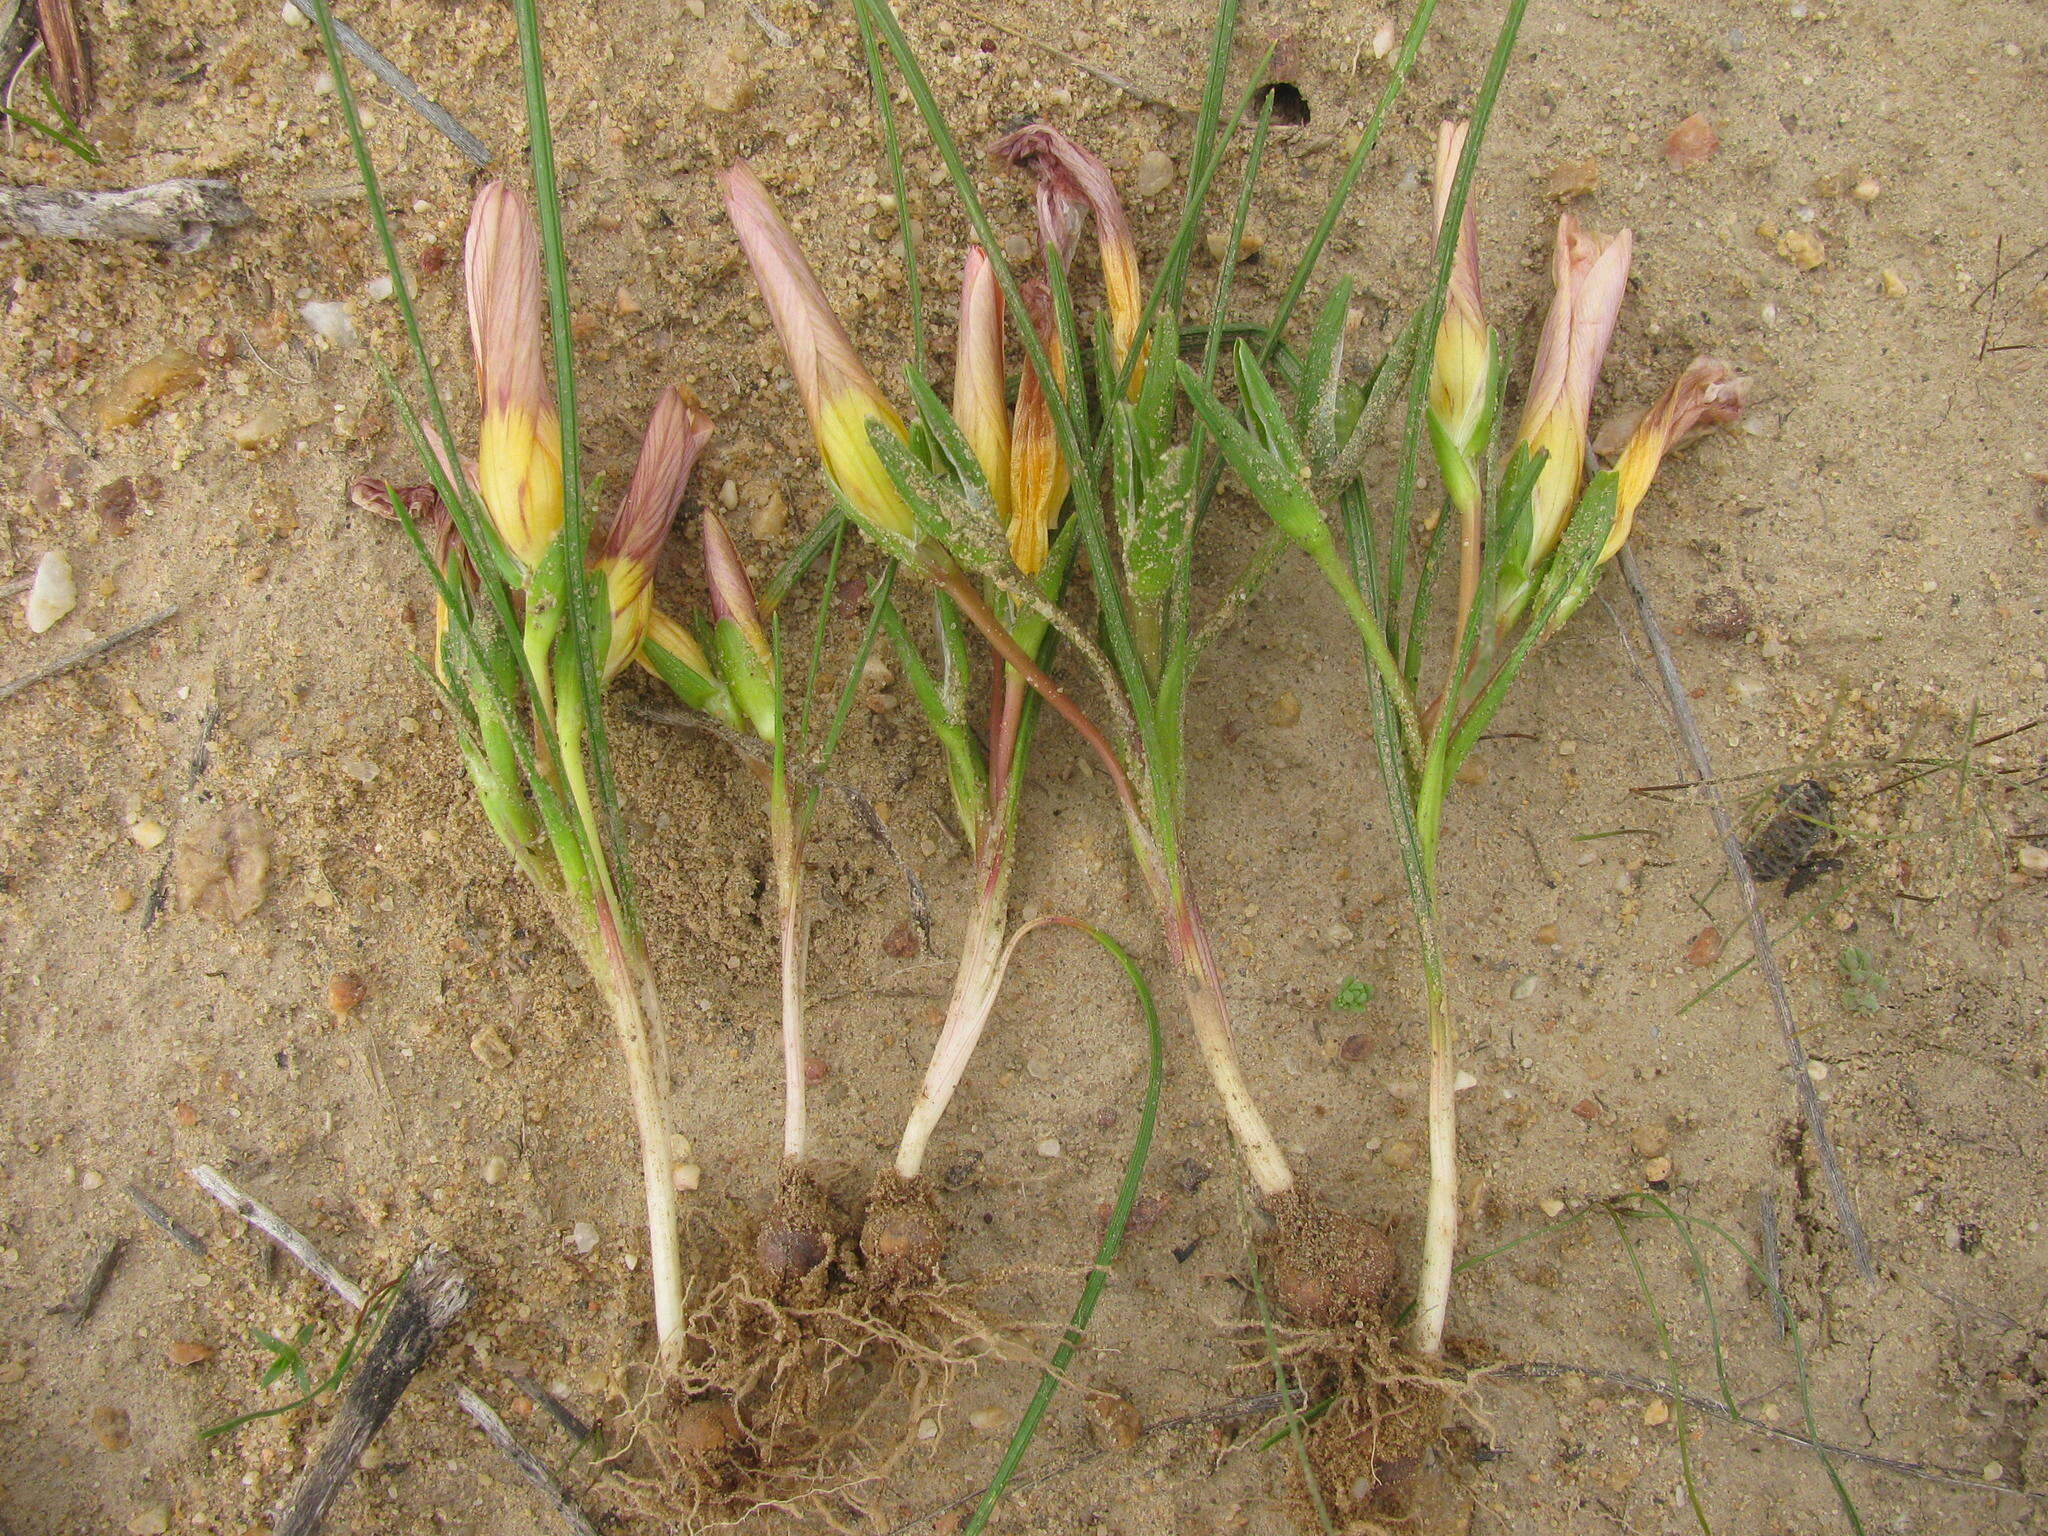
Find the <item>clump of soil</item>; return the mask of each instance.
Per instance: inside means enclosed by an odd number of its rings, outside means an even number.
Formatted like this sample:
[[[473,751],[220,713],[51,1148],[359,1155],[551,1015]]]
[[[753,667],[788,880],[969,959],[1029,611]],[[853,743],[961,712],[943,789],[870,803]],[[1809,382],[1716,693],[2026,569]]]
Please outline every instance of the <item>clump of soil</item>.
[[[1392,1246],[1378,1225],[1336,1210],[1297,1190],[1274,1199],[1267,1207],[1274,1226],[1265,1243],[1272,1295],[1281,1312],[1299,1323],[1327,1329],[1382,1320],[1398,1276],[1398,1265]]]
[[[872,1190],[858,1242],[866,1285],[872,1290],[900,1297],[908,1293],[929,1290],[938,1282],[939,1267],[945,1255],[947,1225],[927,1179],[904,1179],[893,1170],[884,1170]]]
[[[794,1162],[784,1169],[776,1198],[754,1241],[754,1257],[770,1295],[782,1301],[801,1297],[813,1301],[821,1300],[830,1282],[830,1268],[840,1243],[839,1223],[811,1172]]]

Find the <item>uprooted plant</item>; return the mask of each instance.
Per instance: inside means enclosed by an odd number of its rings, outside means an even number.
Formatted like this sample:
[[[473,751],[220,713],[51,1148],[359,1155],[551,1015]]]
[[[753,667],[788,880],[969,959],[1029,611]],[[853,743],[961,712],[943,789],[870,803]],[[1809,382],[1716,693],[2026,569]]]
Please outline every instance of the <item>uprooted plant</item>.
[[[1241,415],[1227,412],[1205,381],[1188,374],[1186,383],[1240,478],[1284,535],[1312,557],[1355,625],[1365,652],[1377,757],[1394,820],[1421,957],[1428,1020],[1430,1184],[1411,1345],[1426,1360],[1442,1350],[1458,1218],[1454,1032],[1439,932],[1438,852],[1447,792],[1535,648],[1570,618],[1624,542],[1662,457],[1692,432],[1735,419],[1746,387],[1726,362],[1697,358],[1626,434],[1615,468],[1585,474],[1592,395],[1625,290],[1632,237],[1598,238],[1561,216],[1553,265],[1557,293],[1539,343],[1518,429],[1501,464],[1493,441],[1508,374],[1500,341],[1484,319],[1467,191],[1521,6],[1514,5],[1471,124],[1444,124],[1436,164],[1437,265],[1434,288],[1403,342],[1363,395],[1346,380],[1343,337],[1351,285],[1335,284],[1303,356],[1281,360],[1294,404],[1284,405],[1257,354],[1240,345],[1235,369]],[[1378,518],[1361,477],[1353,421],[1404,372],[1409,396],[1399,473],[1386,517]],[[1427,518],[1414,506],[1414,467],[1425,430],[1443,481],[1444,508]],[[1442,555],[1454,532],[1458,551],[1451,581],[1439,581]],[[1433,652],[1445,671],[1440,686],[1424,687],[1424,664]],[[1409,367],[1421,336],[1434,338],[1428,364]],[[1455,594],[1443,623],[1440,584]]]
[[[319,30],[427,406],[424,420],[388,370],[383,375],[427,482],[402,488],[376,478],[356,482],[355,497],[400,521],[436,585],[436,618],[430,676],[456,727],[462,760],[488,822],[596,984],[619,1040],[640,1147],[657,1343],[666,1356],[678,1346],[685,1305],[667,1100],[669,1075],[661,1006],[640,933],[605,725],[604,686],[636,656],[650,620],[653,566],[711,425],[681,390],[666,389],[655,406],[627,492],[608,524],[593,523],[583,478],[559,202],[532,0],[516,3],[539,215],[507,184],[488,183],[475,198],[463,269],[481,412],[474,457],[460,454],[396,244],[330,13],[316,0]],[[546,332],[554,336],[551,384]]]

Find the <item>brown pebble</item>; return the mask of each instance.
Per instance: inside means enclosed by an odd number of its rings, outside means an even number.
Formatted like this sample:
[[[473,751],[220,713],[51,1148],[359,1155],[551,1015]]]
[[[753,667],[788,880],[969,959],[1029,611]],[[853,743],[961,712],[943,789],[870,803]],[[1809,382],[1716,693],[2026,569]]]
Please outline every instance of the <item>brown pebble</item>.
[[[117,537],[125,536],[131,531],[130,524],[138,508],[139,499],[134,478],[123,475],[100,487],[93,495],[91,505],[104,530]]]
[[[1695,599],[1693,631],[1704,638],[1727,641],[1741,640],[1753,628],[1754,617],[1750,604],[1742,594],[1732,587],[1722,586],[1701,594]]]
[[[361,976],[352,972],[338,972],[331,977],[327,986],[327,1004],[330,1012],[338,1018],[351,1014],[366,998],[366,988]]]
[[[1811,271],[1824,265],[1828,259],[1825,243],[1808,229],[1796,227],[1785,231],[1777,237],[1776,246],[1779,255],[1801,272]]]
[[[902,960],[913,958],[919,953],[920,945],[918,933],[912,922],[907,919],[893,927],[882,942],[883,953],[892,958]]]
[[[82,503],[91,471],[88,463],[81,455],[69,454],[46,460],[29,474],[24,487],[32,505],[45,516],[52,516]]]
[[[1662,1399],[1655,1399],[1647,1406],[1643,1415],[1643,1421],[1646,1426],[1653,1427],[1661,1426],[1669,1420],[1671,1415],[1669,1404]]]
[[[1601,180],[1601,168],[1597,159],[1589,158],[1580,161],[1561,163],[1544,178],[1543,195],[1550,200],[1565,203],[1589,196],[1597,189]]]
[[[91,1414],[92,1434],[102,1449],[108,1452],[118,1452],[127,1448],[132,1441],[129,1412],[119,1407],[105,1404],[94,1407]]]
[[[418,260],[419,268],[422,275],[431,277],[439,274],[448,264],[448,251],[438,244],[430,244],[421,250]]]
[[[1708,924],[1692,939],[1685,956],[1685,964],[1695,968],[1702,968],[1713,965],[1721,955],[1724,945],[1722,937],[1714,926]]]
[[[1631,1143],[1637,1154],[1645,1158],[1656,1158],[1668,1151],[1672,1139],[1669,1127],[1660,1121],[1651,1121],[1640,1126],[1631,1134]]]
[[[814,1054],[808,1054],[805,1059],[804,1068],[804,1078],[807,1085],[814,1087],[822,1084],[831,1076],[831,1070],[827,1062]]]
[[[1484,783],[1488,775],[1484,764],[1475,760],[1469,760],[1459,766],[1455,773],[1455,778],[1458,783],[1470,786]]]
[[[194,1128],[199,1122],[198,1112],[189,1103],[181,1102],[172,1107],[171,1117],[176,1125],[183,1128]]]
[[[182,1368],[189,1368],[203,1363],[212,1358],[215,1352],[211,1345],[195,1340],[172,1340],[165,1345],[166,1357],[171,1365]]]
[[[1667,166],[1676,171],[1688,170],[1711,159],[1718,149],[1718,134],[1713,125],[1703,114],[1693,114],[1680,122],[1667,137],[1663,152]]]
[[[1345,1038],[1340,1047],[1339,1054],[1343,1061],[1354,1064],[1366,1061],[1372,1052],[1372,1039],[1364,1033],[1355,1033]]]
[[[1301,717],[1301,706],[1297,697],[1290,691],[1284,691],[1275,697],[1268,711],[1268,720],[1272,725],[1283,728],[1295,725]]]
[[[1131,1400],[1117,1390],[1095,1390],[1088,1395],[1087,1404],[1089,1428],[1099,1446],[1127,1453],[1136,1448],[1143,1436],[1143,1418]]]
[[[1660,1188],[1668,1184],[1673,1172],[1672,1160],[1667,1156],[1660,1156],[1646,1160],[1642,1166],[1642,1176],[1648,1184]]]
[[[116,380],[99,403],[98,424],[103,431],[133,426],[155,413],[166,401],[202,382],[203,375],[198,358],[182,349],[169,349],[131,367]]]
[[[469,1047],[473,1055],[487,1068],[494,1071],[502,1071],[510,1066],[514,1058],[513,1048],[495,1024],[485,1024],[470,1037]]]
[[[202,361],[211,364],[224,363],[233,360],[237,354],[237,340],[233,334],[224,332],[208,335],[197,344],[196,353]]]
[[[1557,923],[1551,922],[1543,925],[1536,930],[1533,936],[1535,942],[1540,945],[1549,946],[1557,944],[1559,939],[1559,927]]]
[[[1172,159],[1161,151],[1154,149],[1141,154],[1135,166],[1133,184],[1138,196],[1150,198],[1161,194],[1172,185],[1176,174],[1176,168]]]
[[[1601,1116],[1602,1110],[1597,1101],[1589,1097],[1580,1100],[1572,1106],[1572,1113],[1583,1120],[1596,1122]]]
[[[1386,1143],[1380,1153],[1381,1160],[1387,1167],[1397,1170],[1405,1170],[1415,1165],[1419,1150],[1412,1142],[1397,1139]]]
[[[128,913],[134,906],[137,899],[132,888],[123,886],[114,889],[109,895],[109,909],[117,915]]]

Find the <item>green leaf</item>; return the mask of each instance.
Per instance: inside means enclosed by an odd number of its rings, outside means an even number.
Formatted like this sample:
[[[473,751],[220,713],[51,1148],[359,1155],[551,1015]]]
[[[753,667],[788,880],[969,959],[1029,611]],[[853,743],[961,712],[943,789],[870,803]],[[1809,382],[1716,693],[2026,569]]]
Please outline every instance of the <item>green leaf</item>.
[[[1330,1007],[1341,1011],[1358,1012],[1367,1008],[1374,994],[1374,986],[1354,976],[1347,976],[1332,996]]]
[[[1183,362],[1178,365],[1184,391],[1242,482],[1276,525],[1296,544],[1312,553],[1329,543],[1330,535],[1320,509],[1301,481],[1225,409],[1192,368]]]
[[[1337,420],[1340,389],[1343,382],[1345,350],[1344,332],[1353,293],[1351,278],[1343,277],[1331,291],[1314,326],[1296,385],[1297,405],[1296,425],[1311,464],[1326,465],[1334,459],[1339,440]]]

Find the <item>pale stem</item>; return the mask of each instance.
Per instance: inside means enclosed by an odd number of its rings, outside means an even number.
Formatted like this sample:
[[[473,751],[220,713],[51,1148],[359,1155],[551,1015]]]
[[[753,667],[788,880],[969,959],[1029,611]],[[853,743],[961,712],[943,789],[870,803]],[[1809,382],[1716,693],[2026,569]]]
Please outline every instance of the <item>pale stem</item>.
[[[1176,871],[1172,881],[1157,883],[1169,948],[1180,977],[1189,1016],[1204,1063],[1221,1098],[1226,1118],[1248,1170],[1264,1201],[1291,1192],[1296,1180],[1278,1144],[1253,1099],[1237,1058],[1230,1015],[1220,972],[1184,871]]]
[[[933,1133],[963,1077],[1001,991],[1011,863],[1007,821],[998,811],[976,857],[976,899],[962,943],[961,956],[945,1019],[895,1159],[896,1172],[905,1179],[918,1177]]]
[[[791,827],[779,827],[773,837],[781,914],[782,1036],[785,1077],[784,1158],[790,1162],[805,1159],[807,1146],[807,1060],[805,1008],[809,928],[808,906],[805,899],[802,842]]]
[[[672,1162],[672,1143],[666,1108],[666,1083],[657,1046],[661,1035],[659,1005],[650,980],[635,975],[608,909],[601,904],[598,914],[599,943],[590,968],[610,1009],[625,1064],[630,1100],[639,1140],[648,1223],[656,1334],[664,1357],[680,1345],[684,1314],[683,1273]]]
[[[1456,1248],[1459,1218],[1455,1060],[1452,1023],[1440,973],[1426,980],[1430,1058],[1428,1108],[1429,1180],[1423,1248],[1412,1328],[1414,1350],[1426,1359],[1441,1355]]]

